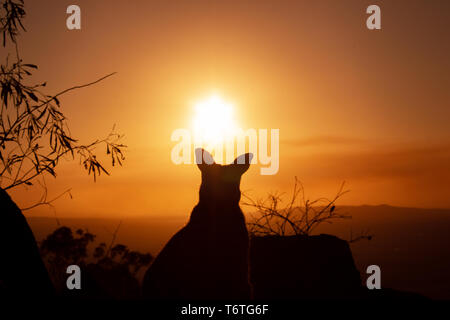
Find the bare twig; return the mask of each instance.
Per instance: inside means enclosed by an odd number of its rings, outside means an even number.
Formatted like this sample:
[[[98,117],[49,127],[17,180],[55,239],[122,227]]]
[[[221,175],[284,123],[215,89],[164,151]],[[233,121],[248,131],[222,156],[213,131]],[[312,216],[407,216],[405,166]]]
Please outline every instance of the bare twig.
[[[47,200],[47,189],[44,189],[44,193],[39,202],[33,205],[29,206],[30,207],[21,208],[22,211],[30,210],[40,206],[48,205],[47,206],[53,207],[52,203],[54,202],[66,194],[67,194],[72,198],[71,190],[73,190],[70,188],[61,193],[57,196],[49,200]]]
[[[116,239],[118,232],[122,223],[122,220],[121,220],[115,230],[113,234],[112,232],[112,239],[105,254],[105,256],[108,256]]]
[[[364,232],[364,231],[359,234],[358,236],[354,237],[353,238],[353,233],[351,229],[350,234],[350,239],[346,241],[349,243],[353,243],[357,242],[361,240],[368,240],[368,241],[372,240],[372,239],[374,235],[370,233],[369,232],[368,230]]]
[[[332,223],[333,220],[350,218],[350,216],[339,213],[335,205],[337,200],[349,191],[344,189],[346,183],[343,183],[333,199],[322,198],[311,201],[305,198],[304,187],[296,177],[291,199],[285,207],[280,207],[282,200],[282,195],[275,193],[269,194],[266,200],[261,200],[255,201],[245,194],[243,195],[244,199],[243,205],[256,209],[256,214],[252,216],[252,220],[248,224],[251,235],[276,235],[283,236],[291,234],[298,235],[310,235],[314,229],[322,223]]]

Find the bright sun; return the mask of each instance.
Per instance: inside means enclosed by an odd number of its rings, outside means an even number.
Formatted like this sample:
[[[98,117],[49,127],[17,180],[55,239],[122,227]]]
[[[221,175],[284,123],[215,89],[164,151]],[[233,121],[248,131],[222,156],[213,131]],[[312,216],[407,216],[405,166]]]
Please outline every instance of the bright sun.
[[[234,120],[233,109],[232,105],[222,100],[219,96],[214,95],[209,98],[195,104],[195,115],[193,121],[194,139],[210,144],[218,144],[234,137],[237,127]]]

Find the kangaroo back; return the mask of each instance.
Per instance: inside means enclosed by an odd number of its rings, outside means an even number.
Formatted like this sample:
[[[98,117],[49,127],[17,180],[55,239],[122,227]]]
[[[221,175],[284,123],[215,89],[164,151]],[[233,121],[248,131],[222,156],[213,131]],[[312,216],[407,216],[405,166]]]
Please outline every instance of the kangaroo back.
[[[239,202],[241,194],[239,187],[242,174],[248,170],[251,161],[252,155],[248,154],[238,157],[231,165],[216,165],[211,155],[202,149],[196,149],[196,161],[202,175],[202,181],[199,194],[199,201],[192,211],[189,222],[169,240],[147,271],[144,278],[143,289],[144,296],[150,298],[199,299],[250,299],[250,288],[248,276],[248,251],[249,239],[244,216],[239,206]]]

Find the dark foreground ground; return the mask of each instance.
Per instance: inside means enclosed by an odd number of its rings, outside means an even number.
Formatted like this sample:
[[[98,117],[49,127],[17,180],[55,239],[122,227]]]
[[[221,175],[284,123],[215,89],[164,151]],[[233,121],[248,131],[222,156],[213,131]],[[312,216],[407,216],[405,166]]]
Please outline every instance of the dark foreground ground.
[[[354,238],[362,232],[368,232],[374,235],[371,241],[363,240],[351,244],[354,259],[357,267],[360,271],[363,281],[367,278],[365,271],[368,265],[375,264],[381,266],[382,282],[382,287],[417,293],[436,299],[450,299],[450,228],[450,210],[402,208],[386,206],[359,206],[355,207],[340,207],[339,209],[352,216],[352,220],[344,220],[321,226],[316,230],[315,234],[326,233],[336,235],[343,239],[350,239],[351,231]],[[134,250],[151,253],[156,255],[168,239],[182,226],[186,223],[188,216],[173,217],[153,216],[154,217],[131,218],[124,219],[117,234],[116,243],[122,243]],[[100,241],[108,242],[112,239],[112,235],[120,220],[108,219],[59,219],[59,223],[73,228],[86,228],[91,232],[97,235]],[[58,227],[56,218],[34,217],[27,216],[29,223],[38,241],[42,239]]]

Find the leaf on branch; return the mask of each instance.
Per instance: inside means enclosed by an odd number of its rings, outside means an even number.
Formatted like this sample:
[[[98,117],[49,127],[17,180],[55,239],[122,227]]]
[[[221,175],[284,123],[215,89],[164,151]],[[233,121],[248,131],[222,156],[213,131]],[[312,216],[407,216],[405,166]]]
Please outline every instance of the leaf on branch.
[[[73,90],[90,86],[99,82],[113,75],[112,73],[90,83],[71,87],[51,96],[37,89],[46,86],[46,82],[33,85],[25,85],[24,80],[39,66],[28,63],[23,63],[17,53],[15,62],[0,65],[0,101],[1,105],[0,122],[0,149],[5,151],[0,152],[0,178],[6,178],[2,181],[12,181],[9,185],[4,186],[5,190],[21,185],[33,185],[32,180],[42,176],[47,173],[56,178],[56,169],[59,159],[68,155],[80,157],[80,162],[89,173],[94,175],[94,182],[101,173],[109,175],[108,170],[102,165],[93,152],[96,147],[102,143],[106,143],[106,154],[112,158],[113,165],[117,162],[121,165],[125,158],[121,150],[127,146],[115,143],[122,137],[112,131],[104,140],[98,140],[86,145],[80,144],[71,134],[68,128],[65,117],[60,108],[61,104],[58,97]],[[15,43],[15,37],[21,26],[20,19],[24,13],[22,5],[7,8],[16,19],[9,20],[12,30],[1,29],[4,27],[2,17],[0,17],[0,33],[3,32],[5,39],[8,35]],[[21,0],[0,0],[0,7],[6,3],[10,5],[21,2]],[[15,108],[11,113],[7,108],[9,107]]]
[[[22,66],[29,67],[34,69],[38,69],[38,66],[33,64],[25,64]]]
[[[26,92],[31,99],[36,102],[40,101],[39,100],[35,94],[31,91],[28,91]]]

